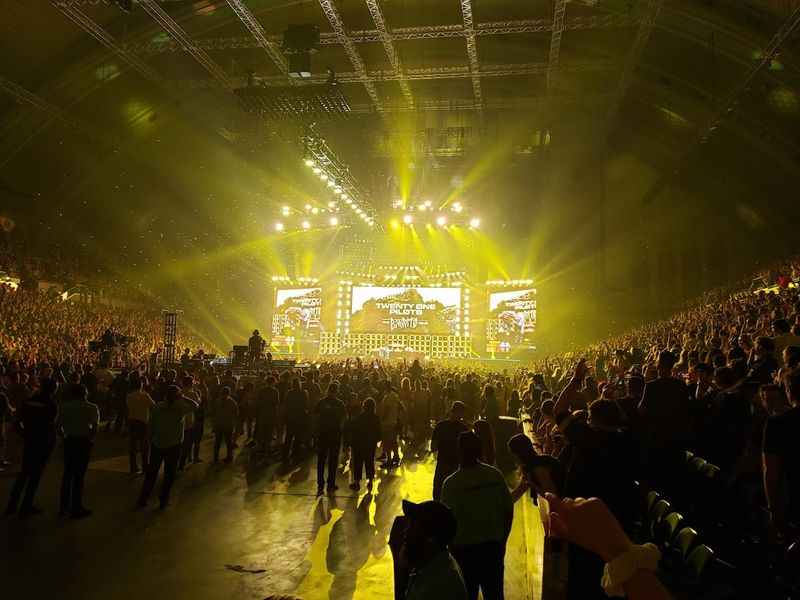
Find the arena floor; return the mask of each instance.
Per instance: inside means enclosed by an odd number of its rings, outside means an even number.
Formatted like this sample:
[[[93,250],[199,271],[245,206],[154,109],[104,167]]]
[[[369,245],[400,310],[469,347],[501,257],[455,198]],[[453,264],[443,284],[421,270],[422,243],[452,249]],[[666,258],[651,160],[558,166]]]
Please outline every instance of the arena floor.
[[[86,478],[86,504],[95,511],[91,518],[78,522],[56,517],[61,461],[59,450],[50,461],[36,502],[47,514],[30,519],[6,518],[0,520],[2,589],[12,597],[89,599],[150,600],[189,598],[262,599],[274,594],[292,594],[304,599],[357,600],[392,599],[392,559],[386,543],[394,517],[399,514],[401,499],[422,500],[430,497],[433,468],[431,459],[410,463],[391,473],[381,472],[373,495],[349,493],[343,476],[336,496],[316,499],[312,460],[287,473],[274,465],[249,469],[246,455],[240,455],[233,465],[196,464],[178,477],[170,507],[162,512],[153,507],[141,512],[132,510],[142,479],[129,476],[124,438],[103,434]],[[540,596],[543,542],[537,513],[525,498],[516,505],[515,522],[506,557],[506,597],[512,600]],[[0,499],[4,504],[14,476],[8,471],[0,475]],[[209,443],[205,441],[204,457],[210,456]]]

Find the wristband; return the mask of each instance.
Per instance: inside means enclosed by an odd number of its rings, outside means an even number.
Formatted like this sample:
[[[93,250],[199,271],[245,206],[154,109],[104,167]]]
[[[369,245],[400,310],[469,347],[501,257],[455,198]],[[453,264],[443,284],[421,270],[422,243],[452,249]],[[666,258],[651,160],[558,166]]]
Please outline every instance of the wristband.
[[[653,544],[649,543],[642,545],[631,545],[629,549],[606,564],[601,581],[601,585],[608,597],[625,597],[625,592],[623,586],[640,570],[655,571],[661,556],[661,551]]]

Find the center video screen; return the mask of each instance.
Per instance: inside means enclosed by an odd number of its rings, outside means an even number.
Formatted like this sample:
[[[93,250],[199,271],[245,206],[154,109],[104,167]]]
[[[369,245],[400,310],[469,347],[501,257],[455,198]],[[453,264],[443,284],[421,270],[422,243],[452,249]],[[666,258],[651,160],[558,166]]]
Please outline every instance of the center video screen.
[[[352,332],[387,333],[404,333],[446,335],[457,335],[461,316],[461,288],[427,288],[353,286],[352,297],[350,327]]]
[[[275,310],[273,316],[273,336],[292,336],[298,338],[305,338],[319,335],[322,300],[322,288],[309,288],[276,289],[276,297]]]
[[[489,298],[489,317],[487,321],[487,340],[513,345],[521,344],[527,340],[535,330],[536,320],[536,289],[525,289],[490,293]]]

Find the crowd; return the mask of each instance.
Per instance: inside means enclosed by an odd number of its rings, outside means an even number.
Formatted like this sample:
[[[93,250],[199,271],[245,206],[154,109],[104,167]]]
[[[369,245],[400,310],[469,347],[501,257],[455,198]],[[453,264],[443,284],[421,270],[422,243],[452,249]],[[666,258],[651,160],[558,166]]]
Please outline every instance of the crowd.
[[[317,495],[335,492],[343,476],[352,490],[373,486],[377,462],[385,471],[432,451],[437,457],[430,502],[404,504],[405,522],[393,539],[404,598],[455,598],[502,598],[504,554],[513,516],[513,502],[527,495],[549,501],[552,532],[569,540],[569,598],[589,599],[622,589],[635,599],[667,597],[653,576],[655,548],[639,544],[640,488],[679,489],[687,450],[708,460],[741,492],[743,510],[766,508],[770,539],[786,544],[794,539],[800,508],[800,473],[792,439],[800,425],[800,294],[788,281],[773,293],[742,293],[696,304],[667,321],[651,324],[578,352],[549,357],[524,368],[499,372],[473,366],[349,360],[318,363],[302,370],[268,368],[242,375],[191,364],[160,372],[143,363],[112,375],[105,367],[88,364],[80,343],[107,323],[90,307],[61,306],[56,300],[7,294],[0,299],[2,370],[0,401],[3,429],[12,421],[24,435],[23,465],[8,502],[7,513],[36,514],[35,491],[59,435],[65,439],[61,511],[79,519],[91,513],[83,503],[82,482],[99,422],[106,420],[129,436],[131,474],[145,473],[136,506],[146,507],[163,464],[164,475],[159,491],[160,507],[167,507],[177,472],[202,459],[229,462],[246,448],[251,460],[296,463],[315,454]],[[506,446],[519,465],[519,482],[512,490],[497,465]],[[516,417],[527,429],[507,440],[500,438],[503,417]],[[136,328],[145,341],[147,327],[130,315],[118,326]],[[212,455],[203,457],[201,441],[208,429],[214,434]],[[625,576],[613,565],[634,564]],[[617,542],[603,547],[597,537]]]

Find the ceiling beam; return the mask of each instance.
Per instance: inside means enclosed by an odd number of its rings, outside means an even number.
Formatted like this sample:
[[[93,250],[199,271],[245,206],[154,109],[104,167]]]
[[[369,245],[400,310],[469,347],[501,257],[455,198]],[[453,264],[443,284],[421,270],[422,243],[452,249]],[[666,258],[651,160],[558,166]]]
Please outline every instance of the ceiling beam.
[[[607,141],[608,134],[615,123],[623,100],[631,84],[636,67],[639,63],[663,4],[663,0],[647,0],[647,5],[632,45],[625,60],[613,100],[610,106],[606,119],[605,134],[602,141]]]
[[[553,12],[553,18],[551,38],[548,60],[548,66],[546,82],[548,92],[555,87],[555,79],[559,64],[561,41],[564,29],[566,8],[566,0],[555,0]]]
[[[382,111],[383,107],[374,84],[368,77],[366,68],[362,59],[354,44],[349,38],[347,34],[340,14],[334,3],[334,0],[319,0],[319,4],[327,18],[339,42],[344,48],[356,73],[358,74],[377,111]]]
[[[195,45],[183,28],[159,6],[156,0],[139,0],[138,4],[149,15],[179,44],[182,49],[190,53],[200,65],[204,67],[219,84],[225,89],[232,90],[232,85],[226,73],[204,50]]]
[[[549,63],[543,62],[515,63],[482,65],[479,72],[480,78],[526,75],[546,75]],[[409,81],[420,80],[459,79],[473,78],[473,73],[469,65],[406,69],[403,77]],[[619,64],[613,61],[595,61],[562,64],[559,69],[563,72],[589,72],[618,70]],[[171,86],[182,89],[202,89],[215,87],[219,85],[216,81],[208,79],[200,80],[174,80],[170,82]],[[392,70],[369,71],[367,75],[367,82],[397,81],[399,76]],[[285,87],[285,81],[282,77],[269,76],[254,78],[255,85],[270,87]],[[337,73],[337,81],[342,84],[363,83],[364,79],[360,73],[354,72]],[[304,85],[323,85],[328,83],[328,75],[316,75],[304,81]],[[234,77],[230,79],[236,87],[244,87],[247,83],[247,77]]]
[[[158,85],[163,85],[163,80],[155,71],[138,57],[118,43],[114,37],[71,2],[52,0],[51,4],[55,7],[74,23],[94,38],[105,47],[121,59],[146,79]]]
[[[289,75],[287,62],[279,49],[275,43],[268,39],[264,30],[260,23],[255,17],[247,6],[240,0],[227,0],[228,4],[241,21],[250,32],[253,38],[257,43],[265,52],[281,73],[288,77]]]
[[[552,31],[553,19],[531,19],[527,20],[495,21],[476,24],[474,32],[477,37],[526,33],[542,33]],[[387,29],[394,42],[401,41],[465,37],[463,24],[453,25],[432,25]],[[627,28],[639,25],[639,19],[628,15],[614,15],[572,18],[564,22],[564,31]],[[232,37],[218,37],[198,38],[193,41],[196,46],[208,50],[218,50],[256,48],[260,45],[250,36],[236,36]],[[133,53],[160,53],[183,50],[174,40],[170,39],[165,41],[131,42],[124,47]],[[352,30],[348,32],[348,37],[353,44],[382,42],[381,31],[376,30]],[[325,32],[320,35],[320,45],[336,45],[341,42],[335,33]],[[266,35],[267,39],[274,44],[280,43],[281,35]]]
[[[388,29],[382,12],[379,4],[379,0],[366,0],[367,5],[380,36],[389,61],[398,78],[398,81],[403,95],[409,108],[413,109],[414,105],[414,99],[410,88],[404,74],[403,68],[393,42],[393,38]]]
[[[474,99],[477,106],[481,106],[483,102],[482,92],[479,72],[480,68],[477,51],[476,37],[475,32],[472,9],[472,0],[460,0],[463,22],[463,29],[466,40],[466,45],[473,90]]]

